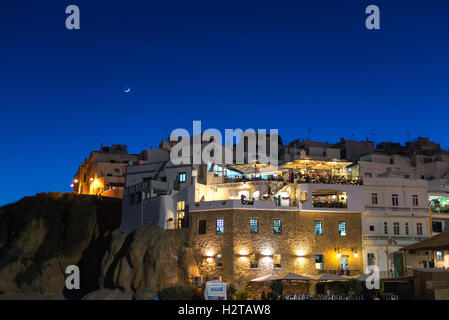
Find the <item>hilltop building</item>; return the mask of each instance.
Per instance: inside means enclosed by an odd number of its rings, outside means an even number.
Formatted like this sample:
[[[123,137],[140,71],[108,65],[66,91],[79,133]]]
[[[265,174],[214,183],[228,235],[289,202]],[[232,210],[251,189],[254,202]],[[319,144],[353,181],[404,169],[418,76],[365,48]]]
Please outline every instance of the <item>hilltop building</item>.
[[[84,163],[80,165],[72,183],[73,191],[80,194],[100,195],[108,197],[122,198],[123,194],[125,177],[125,168],[130,163],[136,162],[140,156],[133,154],[128,154],[127,145],[119,145],[105,146],[101,145],[101,149],[90,153],[89,158],[84,160]]]

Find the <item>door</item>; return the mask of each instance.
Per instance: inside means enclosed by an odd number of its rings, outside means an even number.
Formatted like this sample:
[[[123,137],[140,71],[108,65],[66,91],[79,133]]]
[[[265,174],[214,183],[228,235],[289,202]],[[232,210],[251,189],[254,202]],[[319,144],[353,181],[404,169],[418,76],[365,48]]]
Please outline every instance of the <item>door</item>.
[[[340,259],[340,272],[343,276],[344,275],[348,265],[348,260],[347,258],[344,258]]]

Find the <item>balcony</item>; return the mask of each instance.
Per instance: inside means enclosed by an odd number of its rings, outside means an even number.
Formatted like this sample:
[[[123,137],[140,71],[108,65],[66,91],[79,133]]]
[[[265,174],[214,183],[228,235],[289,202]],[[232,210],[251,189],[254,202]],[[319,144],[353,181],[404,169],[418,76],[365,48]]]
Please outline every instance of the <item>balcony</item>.
[[[241,200],[221,200],[219,201],[213,201],[197,202],[191,207],[190,211],[202,211],[213,210],[236,209],[241,209],[264,210],[298,210],[298,207],[286,206],[278,206],[275,202],[271,201],[265,201],[261,200],[257,201],[243,203]]]
[[[392,236],[388,235],[375,235],[365,234],[362,236],[363,240],[384,241],[416,241],[416,242],[424,240],[430,238],[426,236],[414,235],[396,235]]]
[[[357,212],[363,212],[365,209],[363,201],[362,192],[361,188],[357,186],[347,185],[323,184],[302,184],[298,186],[299,192],[299,206],[300,210],[328,211]]]

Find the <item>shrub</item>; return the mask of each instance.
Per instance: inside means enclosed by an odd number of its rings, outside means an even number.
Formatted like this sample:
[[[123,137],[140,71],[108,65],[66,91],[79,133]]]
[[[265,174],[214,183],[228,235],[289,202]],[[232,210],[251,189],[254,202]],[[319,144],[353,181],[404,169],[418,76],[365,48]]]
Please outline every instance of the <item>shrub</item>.
[[[194,296],[194,291],[192,287],[186,286],[181,286],[177,285],[179,286],[175,286],[164,288],[162,291],[160,295],[161,300],[192,300]]]
[[[357,294],[361,294],[362,293],[364,288],[363,286],[363,282],[356,279],[349,279],[349,280],[343,283],[343,291],[348,294],[351,293]]]
[[[236,289],[233,284],[230,284],[227,289],[227,299],[229,300],[233,300],[235,295],[236,295],[237,290]]]
[[[251,296],[251,292],[248,290],[246,289],[241,290],[237,291],[235,296],[237,300],[248,300]]]
[[[275,280],[277,281],[273,281],[271,285],[271,288],[273,292],[276,296],[281,296],[283,295],[284,285],[282,281],[280,280]]]

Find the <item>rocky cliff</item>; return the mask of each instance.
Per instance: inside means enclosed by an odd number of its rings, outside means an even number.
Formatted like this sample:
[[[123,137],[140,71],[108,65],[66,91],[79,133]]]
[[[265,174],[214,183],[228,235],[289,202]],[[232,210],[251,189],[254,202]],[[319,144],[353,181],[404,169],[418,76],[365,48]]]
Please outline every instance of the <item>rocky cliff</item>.
[[[121,200],[71,194],[51,193],[53,194],[39,194],[34,197],[27,197],[15,203],[0,208],[0,293],[39,293],[45,295],[63,294],[66,298],[77,299],[89,294],[86,298],[104,298],[119,299],[146,298],[165,287],[174,284],[184,284],[187,278],[197,271],[192,252],[185,246],[187,239],[184,231],[165,231],[153,225],[147,225],[131,234],[121,233],[118,229],[121,216]],[[65,290],[65,268],[69,265],[76,265],[80,268],[81,280],[81,290]]]

